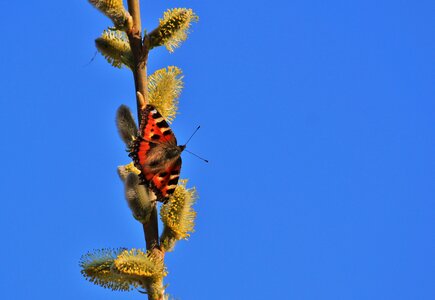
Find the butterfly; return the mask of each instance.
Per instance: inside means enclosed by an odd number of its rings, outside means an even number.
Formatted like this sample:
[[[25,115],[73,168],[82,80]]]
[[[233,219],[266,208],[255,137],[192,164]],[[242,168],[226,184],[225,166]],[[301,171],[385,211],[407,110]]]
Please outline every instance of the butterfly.
[[[135,166],[142,172],[139,176],[142,184],[149,188],[155,193],[157,200],[166,203],[170,197],[174,192],[178,182],[182,163],[181,154],[186,145],[177,145],[177,141],[175,136],[168,124],[154,106],[149,104],[141,111],[141,121],[139,131],[137,136],[132,143],[129,150],[129,156],[133,159]]]

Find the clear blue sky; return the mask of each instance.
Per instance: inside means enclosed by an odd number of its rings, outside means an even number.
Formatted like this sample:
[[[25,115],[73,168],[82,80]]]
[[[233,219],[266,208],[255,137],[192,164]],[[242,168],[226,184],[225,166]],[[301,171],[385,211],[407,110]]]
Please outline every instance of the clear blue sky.
[[[180,113],[172,127],[180,142],[184,142],[198,124],[203,127],[189,146],[190,150],[209,158],[208,165],[184,152],[182,175],[197,187],[200,197],[196,206],[198,213],[196,232],[189,241],[179,243],[174,252],[167,255],[169,293],[182,300],[206,299],[385,300],[435,300],[435,130],[435,1],[290,1],[142,1],[143,26],[152,30],[164,10],[171,7],[192,7],[201,18],[187,42],[172,55],[161,49],[151,52],[149,67],[151,71],[174,64],[184,70],[186,86],[181,97]],[[79,257],[88,250],[106,247],[144,247],[142,228],[131,216],[123,198],[123,188],[116,174],[116,166],[130,162],[114,125],[115,110],[122,103],[134,108],[133,80],[129,71],[111,68],[100,55],[88,65],[95,52],[94,40],[110,22],[85,1],[0,1],[1,44],[0,55],[2,164],[0,225],[2,240],[1,299],[146,299],[141,293],[110,292],[82,279],[78,265]]]

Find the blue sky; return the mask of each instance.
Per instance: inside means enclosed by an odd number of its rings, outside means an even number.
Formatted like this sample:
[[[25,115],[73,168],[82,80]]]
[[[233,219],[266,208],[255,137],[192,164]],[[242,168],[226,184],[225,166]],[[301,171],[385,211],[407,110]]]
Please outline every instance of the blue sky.
[[[167,255],[169,293],[180,299],[356,299],[435,300],[435,202],[434,66],[435,60],[435,3],[431,1],[245,1],[217,1],[142,1],[143,26],[152,30],[164,10],[173,7],[192,7],[201,18],[187,41],[172,55],[161,49],[152,51],[149,62],[150,71],[174,64],[185,72],[185,88],[180,100],[180,113],[172,127],[180,142],[184,142],[199,123],[202,128],[188,146],[190,150],[209,159],[208,165],[184,152],[182,176],[199,190],[197,229],[189,241],[179,243],[174,252]],[[115,110],[122,103],[134,108],[133,80],[130,71],[114,69],[99,55],[89,64],[95,52],[94,39],[111,23],[85,1],[49,1],[0,1],[2,44],[0,52],[2,164],[0,221],[3,242],[1,282],[3,299],[144,299],[143,294],[114,292],[93,285],[82,278],[78,264],[81,255],[91,249],[117,247],[145,247],[141,227],[132,217],[123,198],[123,188],[116,174],[116,166],[130,162],[114,125]]]

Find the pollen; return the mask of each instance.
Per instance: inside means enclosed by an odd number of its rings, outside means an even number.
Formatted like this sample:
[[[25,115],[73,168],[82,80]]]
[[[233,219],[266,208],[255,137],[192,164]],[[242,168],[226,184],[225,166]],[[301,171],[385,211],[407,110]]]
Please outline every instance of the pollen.
[[[182,70],[174,66],[170,66],[167,68],[163,68],[156,71],[149,77],[148,87],[150,104],[157,108],[161,115],[170,123],[174,120],[177,111],[178,103],[178,99],[181,93],[183,87],[182,74]]]
[[[125,171],[135,173],[137,175],[138,175],[142,172],[140,170],[135,167],[134,162],[132,162],[126,165],[125,166]]]
[[[167,228],[170,229],[170,234],[174,236],[178,240],[183,239],[187,239],[194,230],[194,223],[196,216],[196,212],[192,209],[197,197],[195,188],[186,189],[187,180],[180,180],[180,184],[176,188],[173,194],[169,199],[168,203],[163,205],[160,213],[162,221]]]
[[[133,67],[133,57],[129,43],[126,35],[124,32],[117,30],[105,30],[101,36],[95,40],[96,46],[99,52],[105,57],[107,61],[115,67],[120,68],[124,65],[132,69]]]
[[[154,47],[164,45],[169,52],[173,52],[175,48],[179,47],[181,43],[187,39],[187,34],[192,22],[196,22],[200,19],[191,9],[181,8],[176,8],[165,11],[163,18],[159,20],[159,27],[150,34],[151,47]]]

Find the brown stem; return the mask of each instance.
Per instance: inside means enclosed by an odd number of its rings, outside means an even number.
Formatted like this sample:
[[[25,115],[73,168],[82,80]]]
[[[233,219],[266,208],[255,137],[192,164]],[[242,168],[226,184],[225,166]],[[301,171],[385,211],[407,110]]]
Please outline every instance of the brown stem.
[[[134,61],[133,76],[134,74],[135,87],[136,91],[141,93],[143,95],[145,106],[148,102],[148,97],[146,69],[147,65],[148,54],[149,50],[147,48],[143,47],[141,34],[142,28],[141,29],[140,9],[139,0],[128,0],[128,8],[129,12],[133,19],[133,26],[127,33],[129,39],[130,45],[132,52]],[[138,117],[140,121],[140,112],[142,108],[141,102],[136,92],[136,94],[137,99]]]
[[[139,0],[127,0],[128,4],[128,8],[129,12],[133,19],[134,27],[139,30],[140,33],[141,29],[141,25],[140,10],[140,5]]]
[[[159,248],[158,231],[158,227],[157,210],[155,205],[151,213],[149,221],[145,224],[143,224],[143,228],[146,242],[146,246],[147,250],[151,250],[155,248]],[[157,224],[153,227],[152,224]]]
[[[141,111],[148,102],[147,74],[147,62],[149,50],[146,43],[143,43],[141,35],[142,30],[141,26],[140,9],[139,0],[128,0],[128,10],[133,20],[133,26],[127,33],[134,60],[133,74],[134,78],[137,104],[138,119],[140,124]],[[143,228],[145,237],[147,250],[151,251],[160,255],[163,257],[164,253],[160,250],[159,241],[158,226],[157,209],[155,205],[148,223],[143,224]],[[155,293],[148,293],[148,300],[159,300],[163,299],[163,294],[156,298]],[[163,290],[163,282],[158,284],[162,286],[161,290]]]

